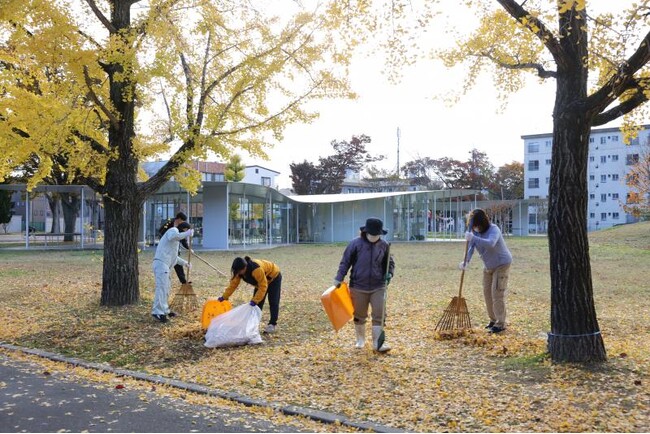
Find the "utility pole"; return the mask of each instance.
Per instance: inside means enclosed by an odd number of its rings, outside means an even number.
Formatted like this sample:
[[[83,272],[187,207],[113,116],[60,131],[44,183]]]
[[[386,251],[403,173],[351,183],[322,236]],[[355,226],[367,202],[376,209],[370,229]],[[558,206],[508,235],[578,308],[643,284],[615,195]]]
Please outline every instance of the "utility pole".
[[[399,126],[398,128],[397,126],[397,163],[396,174],[399,179],[399,172],[400,168],[399,155],[400,135],[401,135]]]

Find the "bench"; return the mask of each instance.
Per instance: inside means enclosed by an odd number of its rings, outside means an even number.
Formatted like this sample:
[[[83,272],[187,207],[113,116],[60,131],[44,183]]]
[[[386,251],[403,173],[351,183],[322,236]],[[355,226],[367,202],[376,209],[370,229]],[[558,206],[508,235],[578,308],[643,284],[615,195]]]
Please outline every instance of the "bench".
[[[38,239],[43,241],[46,248],[48,244],[48,239],[51,243],[54,242],[63,242],[64,236],[72,236],[74,241],[77,241],[77,237],[81,237],[82,234],[77,232],[73,233],[30,233],[30,237],[33,237],[34,240]]]

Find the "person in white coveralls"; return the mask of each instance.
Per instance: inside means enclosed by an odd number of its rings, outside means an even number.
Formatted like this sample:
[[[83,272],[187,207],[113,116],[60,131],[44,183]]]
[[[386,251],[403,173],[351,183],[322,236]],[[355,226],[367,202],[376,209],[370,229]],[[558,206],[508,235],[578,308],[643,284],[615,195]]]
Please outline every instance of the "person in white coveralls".
[[[170,270],[177,264],[184,266],[190,267],[189,263],[181,258],[178,254],[180,241],[188,238],[193,235],[193,230],[187,222],[175,223],[174,227],[168,229],[160,240],[157,246],[152,266],[155,278],[155,291],[152,311],[152,315],[154,319],[162,323],[166,323],[168,319],[177,315],[170,310],[168,303],[169,295],[171,287]]]

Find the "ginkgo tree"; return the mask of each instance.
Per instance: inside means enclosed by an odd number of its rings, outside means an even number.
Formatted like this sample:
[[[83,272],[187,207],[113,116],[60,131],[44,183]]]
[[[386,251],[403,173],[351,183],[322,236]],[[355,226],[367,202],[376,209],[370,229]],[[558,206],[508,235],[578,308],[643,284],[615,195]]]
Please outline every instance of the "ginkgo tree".
[[[449,67],[461,65],[468,67],[466,89],[472,86],[481,71],[492,72],[495,87],[504,95],[517,91],[526,84],[525,73],[532,73],[542,80],[555,80],[555,104],[553,108],[553,129],[552,158],[548,198],[548,228],[551,286],[551,330],[548,336],[548,348],[553,361],[596,362],[606,360],[606,352],[596,314],[587,231],[588,173],[589,136],[591,128],[623,117],[628,139],[642,118],[650,90],[648,62],[650,58],[648,23],[649,2],[606,2],[609,12],[595,13],[588,7],[598,2],[583,0],[522,1],[508,0],[482,1],[467,0],[470,13],[479,17],[480,23],[473,33],[458,41],[458,46],[441,54]]]
[[[39,155],[40,165],[28,183],[31,188],[50,173],[53,155],[66,154],[69,164],[68,169],[103,196],[105,218],[102,305],[126,305],[139,301],[138,235],[144,201],[173,176],[191,192],[197,189],[200,177],[184,163],[212,154],[226,158],[238,149],[255,156],[265,156],[270,141],[280,139],[287,124],[311,121],[315,115],[304,108],[309,100],[326,96],[351,97],[347,82],[343,77],[348,59],[345,51],[354,40],[336,32],[342,22],[340,10],[326,2],[306,12],[292,1],[293,14],[274,17],[273,4],[264,1],[198,0],[1,0],[0,9],[0,151],[5,157],[0,163],[0,181],[31,156]],[[170,153],[168,163],[146,180],[138,168],[144,159]]]

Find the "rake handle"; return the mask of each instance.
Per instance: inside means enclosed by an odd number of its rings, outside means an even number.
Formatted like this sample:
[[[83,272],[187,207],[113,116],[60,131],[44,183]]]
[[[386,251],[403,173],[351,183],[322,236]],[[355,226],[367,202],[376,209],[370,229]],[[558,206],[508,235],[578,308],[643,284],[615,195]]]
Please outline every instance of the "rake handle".
[[[461,275],[459,289],[459,296],[458,294],[459,300],[462,296],[462,290],[464,279],[465,269],[461,269]],[[465,267],[467,266],[466,262],[468,253],[469,241],[466,240],[464,256],[463,264],[464,262]]]
[[[207,261],[194,252],[194,256],[195,258],[200,260],[222,276],[224,277],[228,277],[224,273],[215,267]]]
[[[191,250],[192,242],[192,238],[190,235],[188,238],[188,248],[189,246],[188,253],[188,264],[191,264],[191,258],[192,248]],[[190,275],[191,267],[188,267],[187,274],[187,280],[189,283],[190,279]]]

